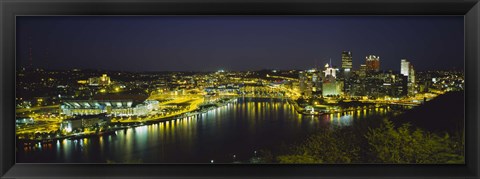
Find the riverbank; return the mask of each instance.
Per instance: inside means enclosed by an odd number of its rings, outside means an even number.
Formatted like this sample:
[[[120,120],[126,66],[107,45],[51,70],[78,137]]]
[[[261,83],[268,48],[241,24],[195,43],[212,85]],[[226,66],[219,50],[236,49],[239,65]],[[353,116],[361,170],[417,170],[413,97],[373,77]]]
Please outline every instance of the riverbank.
[[[379,108],[390,108],[390,106],[385,104],[380,105],[372,103],[362,103],[359,105],[354,106],[356,107],[350,107],[346,108],[340,107],[340,109],[338,110],[328,110],[320,111],[316,113],[313,114],[306,111],[305,112],[305,108],[301,107],[297,102],[291,99],[287,99],[287,102],[294,107],[295,110],[298,114],[311,116],[312,115],[316,116],[325,115],[335,114],[349,112],[356,111],[360,109],[367,110]],[[359,107],[362,106],[361,108]]]

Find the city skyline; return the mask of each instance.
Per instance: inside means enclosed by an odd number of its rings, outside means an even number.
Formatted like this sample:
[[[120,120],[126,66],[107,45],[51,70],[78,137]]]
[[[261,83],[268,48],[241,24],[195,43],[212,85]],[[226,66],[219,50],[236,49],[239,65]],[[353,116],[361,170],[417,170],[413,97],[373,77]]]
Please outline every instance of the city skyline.
[[[168,16],[140,17],[100,17],[96,16],[82,17],[30,17],[26,16],[17,18],[17,60],[23,67],[28,64],[29,48],[32,48],[32,59],[34,67],[65,70],[74,68],[125,71],[216,71],[220,69],[235,71],[270,69],[286,70],[295,69],[301,70],[313,67],[321,67],[332,59],[333,66],[341,68],[341,51],[351,51],[353,68],[358,70],[361,64],[365,64],[365,57],[371,55],[380,56],[380,70],[400,71],[400,59],[409,59],[419,71],[436,69],[463,69],[463,17],[451,16],[438,17],[420,16],[402,16],[386,17],[382,16],[354,17],[350,16],[260,17],[243,16],[227,17]],[[331,31],[324,27],[341,30]],[[431,66],[432,57],[436,66]],[[128,41],[141,43],[123,43]],[[80,30],[72,29],[77,26]]]
[[[230,16],[98,16],[34,17],[22,16],[17,18],[17,55],[15,87],[15,108],[16,162],[21,163],[163,163],[333,164],[375,163],[380,164],[465,164],[464,140],[465,108],[465,93],[463,17],[457,16],[432,17],[428,16]]]

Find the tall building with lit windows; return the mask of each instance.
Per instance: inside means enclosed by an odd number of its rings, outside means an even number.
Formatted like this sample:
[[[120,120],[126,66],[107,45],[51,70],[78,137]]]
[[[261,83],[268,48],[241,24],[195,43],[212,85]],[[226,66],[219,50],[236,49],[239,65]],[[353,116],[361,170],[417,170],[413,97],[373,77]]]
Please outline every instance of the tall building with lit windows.
[[[349,51],[343,51],[342,54],[342,67],[343,71],[350,71],[352,68],[353,67],[352,62],[352,53]]]
[[[401,75],[405,76],[407,80],[406,79],[407,85],[407,94],[410,96],[412,96],[416,94],[416,84],[415,71],[413,65],[406,59],[401,59],[401,67],[400,71]]]
[[[359,69],[358,74],[361,78],[364,78],[366,76],[367,66],[365,64],[361,64]]]
[[[367,71],[372,72],[378,72],[380,69],[380,57],[378,56],[372,55],[370,55],[366,57],[366,61]]]
[[[308,71],[300,71],[299,74],[299,88],[301,93],[303,97],[308,98],[309,98],[312,96],[313,82],[313,72],[306,70]]]
[[[412,64],[409,64],[408,77],[408,85],[407,83],[408,89],[408,95],[412,96],[416,94],[417,93],[416,89],[416,85],[415,72],[414,68]]]
[[[406,60],[408,59],[401,59],[401,66],[400,73],[405,76],[409,76],[409,72],[410,62]]]

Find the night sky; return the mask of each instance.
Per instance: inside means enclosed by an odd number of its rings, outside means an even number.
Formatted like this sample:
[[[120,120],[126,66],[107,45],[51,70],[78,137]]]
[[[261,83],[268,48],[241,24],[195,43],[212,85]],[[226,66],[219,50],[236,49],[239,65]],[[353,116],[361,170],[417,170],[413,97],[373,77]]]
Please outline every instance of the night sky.
[[[365,56],[372,54],[380,56],[382,70],[400,71],[400,59],[405,58],[409,59],[417,70],[456,69],[464,69],[464,16],[68,16],[64,17],[58,16],[18,16],[17,21],[17,65],[25,66],[28,60],[29,36],[31,37],[32,54],[34,67],[50,69],[69,69],[73,68],[132,71],[216,71],[220,69],[231,70],[290,69],[308,69],[316,66],[322,66],[331,59],[334,66],[341,66],[341,51],[346,50],[352,51],[354,70],[358,69],[361,63],[365,63]]]

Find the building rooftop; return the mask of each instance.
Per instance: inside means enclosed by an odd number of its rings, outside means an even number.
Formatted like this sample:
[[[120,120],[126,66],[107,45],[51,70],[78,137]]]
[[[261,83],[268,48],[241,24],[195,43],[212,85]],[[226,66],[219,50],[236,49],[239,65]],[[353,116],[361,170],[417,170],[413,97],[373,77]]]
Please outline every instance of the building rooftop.
[[[129,94],[125,94],[120,93],[116,94],[106,94],[96,95],[91,99],[68,100],[66,100],[62,103],[65,107],[72,108],[102,108],[110,106],[116,108],[134,107],[135,106],[139,104],[144,102],[148,97],[147,95]]]

